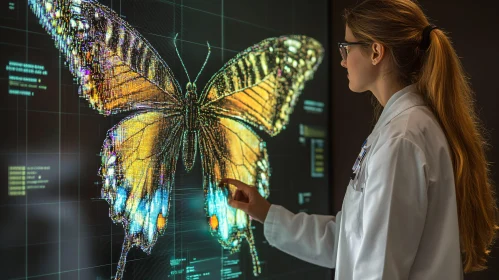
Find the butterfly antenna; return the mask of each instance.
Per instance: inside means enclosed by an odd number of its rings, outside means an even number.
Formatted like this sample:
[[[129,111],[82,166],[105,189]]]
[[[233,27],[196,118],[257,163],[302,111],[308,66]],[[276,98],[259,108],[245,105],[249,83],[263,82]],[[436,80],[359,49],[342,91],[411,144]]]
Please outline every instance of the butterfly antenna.
[[[211,50],[209,42],[207,42],[208,49],[208,53],[204,63],[199,72],[194,82],[195,85],[196,83],[196,82],[200,75],[206,65],[211,52]]]
[[[176,42],[178,34],[178,32],[175,36],[174,40],[174,44],[176,52],[178,56],[183,67],[189,81],[189,83],[191,82],[190,79],[189,75],[186,68],[180,55],[177,47]]]

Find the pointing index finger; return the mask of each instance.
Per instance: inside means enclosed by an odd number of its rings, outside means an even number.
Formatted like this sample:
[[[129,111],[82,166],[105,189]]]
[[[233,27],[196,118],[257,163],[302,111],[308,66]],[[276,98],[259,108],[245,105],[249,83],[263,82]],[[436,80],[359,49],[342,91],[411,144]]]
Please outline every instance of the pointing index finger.
[[[222,180],[221,178],[220,184],[225,183],[227,183],[233,185],[239,189],[246,190],[249,186],[243,182],[240,181],[235,179],[229,178],[223,178]]]

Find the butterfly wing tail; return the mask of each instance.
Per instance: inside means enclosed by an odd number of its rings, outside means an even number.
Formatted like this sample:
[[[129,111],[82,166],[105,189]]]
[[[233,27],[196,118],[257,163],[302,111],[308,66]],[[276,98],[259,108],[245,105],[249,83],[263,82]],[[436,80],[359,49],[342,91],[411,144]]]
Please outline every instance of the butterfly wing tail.
[[[259,259],[255,244],[254,236],[252,231],[250,228],[247,232],[246,236],[245,236],[250,248],[250,253],[252,257],[253,268],[253,272],[254,276],[258,276],[261,272],[261,268]]]
[[[123,277],[123,275],[125,267],[127,255],[132,246],[132,242],[130,237],[126,236],[124,240],[124,242],[122,246],[122,250],[118,264],[117,269],[116,275],[115,276],[115,280],[121,280]]]

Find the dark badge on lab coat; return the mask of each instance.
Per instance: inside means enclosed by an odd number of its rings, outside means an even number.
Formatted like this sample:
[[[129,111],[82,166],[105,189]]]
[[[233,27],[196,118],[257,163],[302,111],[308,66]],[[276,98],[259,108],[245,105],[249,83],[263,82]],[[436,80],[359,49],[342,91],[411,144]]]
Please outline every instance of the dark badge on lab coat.
[[[362,164],[365,157],[371,145],[367,145],[367,138],[362,145],[361,150],[352,168],[352,174],[350,177],[351,182],[354,189],[358,191],[362,191],[364,189],[359,186],[358,187],[359,180],[359,176],[361,172],[362,168]]]

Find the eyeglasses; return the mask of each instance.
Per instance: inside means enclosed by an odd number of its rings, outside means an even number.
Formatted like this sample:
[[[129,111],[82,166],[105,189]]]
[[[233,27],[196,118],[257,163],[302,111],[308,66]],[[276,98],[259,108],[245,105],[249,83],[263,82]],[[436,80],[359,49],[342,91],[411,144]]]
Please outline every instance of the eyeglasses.
[[[342,60],[346,60],[348,55],[348,48],[346,47],[353,45],[369,45],[369,43],[365,42],[339,42],[338,45]]]

